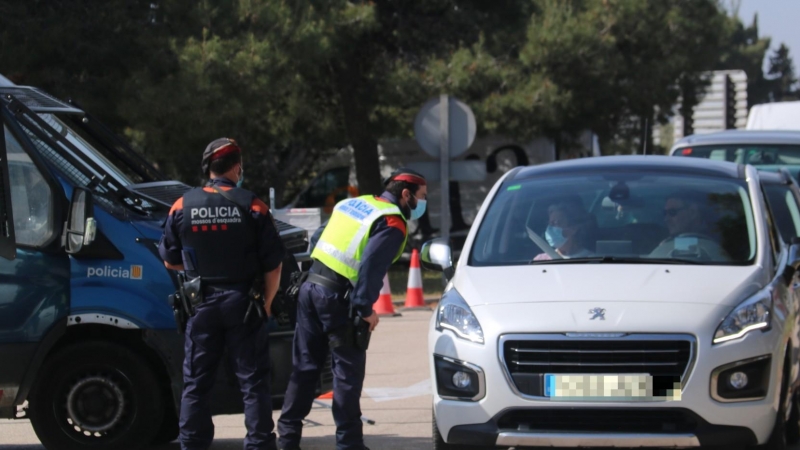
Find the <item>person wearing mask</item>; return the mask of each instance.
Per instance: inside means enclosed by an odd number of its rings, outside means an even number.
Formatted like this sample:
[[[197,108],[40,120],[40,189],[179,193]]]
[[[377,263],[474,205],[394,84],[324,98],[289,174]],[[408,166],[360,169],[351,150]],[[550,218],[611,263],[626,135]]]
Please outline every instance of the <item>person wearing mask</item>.
[[[211,445],[214,435],[209,392],[214,384],[218,366],[227,348],[242,393],[247,434],[244,443],[245,450],[274,450],[276,446],[269,380],[269,348],[267,324],[258,314],[247,314],[249,308],[264,308],[266,317],[270,315],[271,304],[279,287],[283,259],[286,252],[266,204],[251,192],[241,188],[244,177],[241,150],[233,139],[221,138],[210,143],[203,154],[202,171],[209,179],[205,187],[192,189],[175,202],[170,211],[159,247],[159,253],[168,269],[183,271],[189,279],[200,280],[202,298],[187,321],[185,333],[184,384],[180,412],[180,442],[182,450],[205,450]],[[263,290],[263,306],[257,304],[249,294],[254,285]]]
[[[425,177],[409,169],[399,169],[385,182],[385,191],[378,197],[369,195],[343,200],[337,204],[311,255],[313,262],[307,279],[300,288],[297,310],[297,322],[293,346],[293,369],[278,422],[279,448],[286,450],[300,449],[303,419],[310,413],[320,373],[330,349],[334,382],[332,411],[336,427],[336,450],[365,450],[360,400],[366,367],[366,349],[352,338],[352,321],[364,321],[371,333],[378,324],[378,316],[373,310],[389,268],[402,255],[407,239],[407,220],[417,220],[425,212],[427,189]]]
[[[578,258],[592,256],[593,252],[588,249],[588,232],[592,217],[585,211],[581,205],[569,202],[561,202],[550,206],[548,210],[548,224],[545,234],[545,238],[550,246],[563,258]],[[551,256],[545,253],[541,253],[535,257],[533,261],[550,260]]]

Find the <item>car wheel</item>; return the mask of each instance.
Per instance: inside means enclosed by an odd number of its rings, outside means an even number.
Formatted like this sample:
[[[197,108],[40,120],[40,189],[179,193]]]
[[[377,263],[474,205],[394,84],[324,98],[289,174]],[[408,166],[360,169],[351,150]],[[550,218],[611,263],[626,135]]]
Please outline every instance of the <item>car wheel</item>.
[[[433,450],[478,450],[487,449],[487,447],[477,446],[471,446],[455,444],[450,444],[446,443],[440,433],[436,419],[435,412],[432,414],[433,420],[432,419],[433,442]]]
[[[787,444],[792,445],[797,444],[800,440],[800,399],[796,393],[792,398],[791,407],[792,408],[789,419],[786,424],[786,438]]]
[[[760,450],[786,450],[788,446],[787,442],[785,406],[786,402],[784,400],[787,394],[789,374],[788,365],[785,366],[782,379],[780,395],[779,409],[776,415],[775,423],[771,434],[767,443],[759,447]]]
[[[35,433],[46,448],[64,450],[80,450],[88,448],[95,450],[134,450],[150,443],[159,430],[163,417],[162,398],[155,375],[143,358],[124,347],[104,342],[91,342],[72,345],[60,351],[46,361],[40,372],[29,399],[29,414]]]

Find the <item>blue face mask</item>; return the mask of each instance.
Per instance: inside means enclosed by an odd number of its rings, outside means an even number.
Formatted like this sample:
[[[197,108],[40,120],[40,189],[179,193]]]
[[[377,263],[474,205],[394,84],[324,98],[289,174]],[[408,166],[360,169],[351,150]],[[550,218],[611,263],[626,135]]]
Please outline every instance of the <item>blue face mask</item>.
[[[244,174],[243,169],[242,169],[238,180],[236,184],[237,188],[241,188],[243,184],[244,178]]]
[[[426,209],[426,205],[427,201],[418,199],[417,204],[415,208],[411,210],[411,220],[416,220],[423,216],[424,214]]]
[[[563,235],[563,229],[560,227],[548,226],[545,232],[545,237],[547,241],[552,247],[557,249],[563,245],[566,241],[566,239]]]

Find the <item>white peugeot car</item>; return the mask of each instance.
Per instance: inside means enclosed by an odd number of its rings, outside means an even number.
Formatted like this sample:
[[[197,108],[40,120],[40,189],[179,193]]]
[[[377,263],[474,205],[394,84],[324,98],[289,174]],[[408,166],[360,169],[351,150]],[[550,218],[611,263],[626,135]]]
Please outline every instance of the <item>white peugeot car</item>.
[[[438,240],[424,244],[421,257],[426,268],[444,271],[449,282],[430,324],[429,341],[433,395],[435,449],[514,447],[714,447],[734,449],[760,445],[776,450],[798,440],[798,299],[800,255],[798,245],[786,245],[774,223],[755,167],[725,162],[653,156],[625,156],[574,160],[512,170],[492,188],[471,230],[456,267],[452,266],[449,246]]]

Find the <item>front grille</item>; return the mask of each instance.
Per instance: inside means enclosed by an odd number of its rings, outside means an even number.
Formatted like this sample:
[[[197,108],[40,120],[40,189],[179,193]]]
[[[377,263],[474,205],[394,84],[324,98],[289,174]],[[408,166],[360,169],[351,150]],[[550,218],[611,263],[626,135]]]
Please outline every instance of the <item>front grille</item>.
[[[688,339],[655,340],[651,339],[637,339],[634,335],[625,338],[615,339],[508,339],[502,345],[502,351],[507,370],[518,390],[525,395],[542,396],[544,374],[648,374],[663,380],[681,380],[692,356],[692,342]]]
[[[498,429],[505,430],[541,432],[605,432],[628,433],[690,433],[695,431],[700,423],[694,414],[682,409],[618,409],[614,408],[594,409],[572,408],[548,408],[542,409],[513,410],[502,415],[498,421]]]

